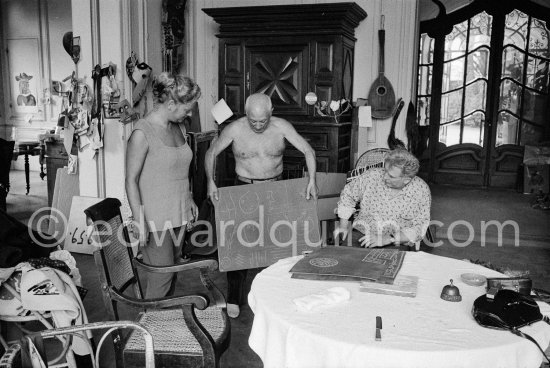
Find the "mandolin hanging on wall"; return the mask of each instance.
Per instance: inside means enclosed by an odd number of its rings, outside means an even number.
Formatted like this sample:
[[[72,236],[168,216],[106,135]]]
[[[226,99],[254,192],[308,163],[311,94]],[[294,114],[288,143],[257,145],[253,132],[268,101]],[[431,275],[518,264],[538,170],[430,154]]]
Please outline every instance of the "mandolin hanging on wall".
[[[395,105],[395,94],[392,86],[389,80],[384,76],[384,45],[385,41],[384,18],[384,14],[381,17],[381,28],[378,32],[380,52],[379,59],[379,75],[372,85],[369,91],[368,98],[372,111],[372,117],[376,119],[385,119],[392,116]]]

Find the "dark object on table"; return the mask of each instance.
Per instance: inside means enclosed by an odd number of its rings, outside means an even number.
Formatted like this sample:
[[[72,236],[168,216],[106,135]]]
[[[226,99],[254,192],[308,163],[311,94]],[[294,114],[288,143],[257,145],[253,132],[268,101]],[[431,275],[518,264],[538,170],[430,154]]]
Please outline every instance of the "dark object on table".
[[[0,209],[6,211],[6,198],[10,188],[9,181],[9,174],[11,166],[11,160],[12,160],[15,142],[13,141],[7,141],[1,138],[0,139]]]
[[[527,277],[505,277],[501,278],[487,278],[487,290],[493,288],[497,290],[503,289],[512,290],[517,292],[523,295],[529,296],[531,294],[532,284],[532,280]]]
[[[450,283],[450,285],[447,285],[443,287],[440,297],[444,300],[452,302],[460,302],[462,299],[458,287],[457,287],[453,285],[453,281],[451,278]]]
[[[381,341],[381,334],[382,324],[382,320],[380,316],[377,316],[376,319],[376,325],[375,340],[377,341]]]
[[[539,321],[543,321],[550,324],[550,320],[548,316],[543,316],[537,303],[530,297],[511,290],[500,290],[493,296],[488,295],[483,295],[479,297],[474,301],[472,311],[473,317],[481,326],[496,329],[508,330],[513,333],[534,342],[541,351],[544,357],[550,362],[544,351],[538,343],[530,336],[517,329]]]
[[[317,249],[296,263],[290,271],[292,274],[292,278],[322,280],[362,281],[365,280],[370,280],[382,283],[392,284],[401,267],[406,253],[395,249],[369,249],[350,247],[328,247]]]

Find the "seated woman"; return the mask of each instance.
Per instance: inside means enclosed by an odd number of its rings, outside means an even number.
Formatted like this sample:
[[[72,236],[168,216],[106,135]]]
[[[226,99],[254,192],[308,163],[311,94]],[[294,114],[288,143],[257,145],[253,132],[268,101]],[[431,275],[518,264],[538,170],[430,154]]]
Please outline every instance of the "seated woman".
[[[429,224],[430,218],[431,194],[428,185],[420,178],[416,176],[419,169],[419,161],[410,153],[403,149],[396,149],[387,154],[383,168],[374,168],[367,171],[347,184],[341,193],[338,208],[339,223],[334,231],[334,238],[341,234],[343,239],[348,239],[348,245],[367,247],[379,247],[406,244],[418,248]],[[352,236],[348,238],[348,232],[350,228],[349,219],[355,213],[358,202],[360,206],[352,225],[353,229]]]

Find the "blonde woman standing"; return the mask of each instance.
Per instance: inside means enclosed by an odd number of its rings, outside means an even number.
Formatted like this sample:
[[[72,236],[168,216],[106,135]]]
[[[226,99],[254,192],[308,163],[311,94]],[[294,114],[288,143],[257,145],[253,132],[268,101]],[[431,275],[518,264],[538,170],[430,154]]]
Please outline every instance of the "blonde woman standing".
[[[199,86],[190,78],[183,76],[173,76],[168,73],[161,73],[153,83],[154,109],[136,124],[128,142],[126,160],[126,191],[132,214],[131,232],[139,240],[144,262],[152,265],[163,266],[175,264],[181,253],[181,242],[183,238],[186,224],[196,218],[198,211],[190,193],[188,176],[192,153],[184,135],[183,119],[188,116],[201,94]],[[176,279],[176,273],[158,274],[148,273],[145,291],[145,298],[163,297],[173,293]]]

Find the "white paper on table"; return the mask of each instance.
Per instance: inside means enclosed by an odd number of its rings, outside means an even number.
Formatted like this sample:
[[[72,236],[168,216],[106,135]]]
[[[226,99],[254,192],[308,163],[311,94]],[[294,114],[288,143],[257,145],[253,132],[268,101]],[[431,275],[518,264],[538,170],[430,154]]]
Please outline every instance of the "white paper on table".
[[[211,111],[212,114],[217,123],[220,124],[222,123],[233,115],[233,113],[223,98],[222,98],[214,105]]]
[[[359,127],[368,128],[372,127],[372,117],[371,106],[359,106],[359,107],[358,115]]]

